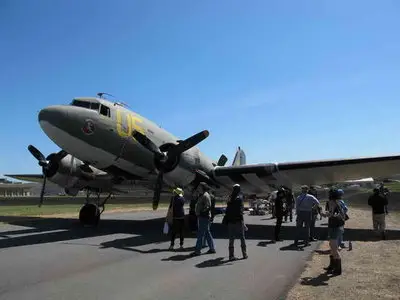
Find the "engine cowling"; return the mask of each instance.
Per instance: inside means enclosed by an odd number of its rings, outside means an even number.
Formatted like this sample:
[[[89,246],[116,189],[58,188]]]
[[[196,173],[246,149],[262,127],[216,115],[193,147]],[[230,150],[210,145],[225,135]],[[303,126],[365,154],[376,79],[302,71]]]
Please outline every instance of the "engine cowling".
[[[104,187],[114,179],[106,173],[90,166],[69,154],[66,151],[62,150],[57,153],[53,153],[46,157],[38,149],[32,145],[28,145],[29,152],[38,160],[38,164],[42,167],[43,181],[40,197],[39,208],[43,203],[46,184],[47,179],[48,179],[64,188],[67,193],[71,195],[76,195],[80,189],[84,188],[91,180],[96,180],[96,182],[101,188],[95,187],[102,191]]]
[[[47,159],[49,162],[49,168],[45,171],[48,179],[62,187],[64,187],[67,194],[72,196],[76,196],[80,189],[81,189],[91,181],[96,180],[100,177],[104,183],[105,179],[111,180],[111,177],[107,176],[107,173],[85,164],[85,163],[69,154],[61,157],[56,154],[52,154],[47,157]]]

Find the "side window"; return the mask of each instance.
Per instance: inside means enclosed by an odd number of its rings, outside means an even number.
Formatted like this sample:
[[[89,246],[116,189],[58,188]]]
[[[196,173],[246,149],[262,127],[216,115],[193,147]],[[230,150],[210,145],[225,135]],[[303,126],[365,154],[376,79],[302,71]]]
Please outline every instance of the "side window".
[[[101,114],[105,116],[110,117],[110,111],[109,107],[105,106],[106,105],[101,105],[100,114]]]

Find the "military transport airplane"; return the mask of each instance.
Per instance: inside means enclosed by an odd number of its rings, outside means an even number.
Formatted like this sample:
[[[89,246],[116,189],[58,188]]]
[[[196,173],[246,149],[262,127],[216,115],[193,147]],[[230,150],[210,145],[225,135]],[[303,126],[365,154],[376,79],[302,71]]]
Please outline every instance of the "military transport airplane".
[[[369,177],[386,177],[400,173],[400,155],[375,157],[258,164],[246,164],[244,151],[239,148],[231,166],[225,166],[228,158],[223,154],[217,162],[202,153],[196,145],[208,137],[210,132],[204,130],[184,140],[180,139],[146,118],[128,109],[126,105],[108,100],[101,96],[105,93],[100,93],[95,97],[86,97],[74,98],[69,105],[57,105],[46,107],[39,112],[38,120],[42,129],[50,139],[63,150],[45,157],[35,146],[29,145],[28,149],[37,160],[42,169],[42,175],[6,175],[6,176],[29,181],[43,181],[40,204],[42,205],[46,179],[64,188],[67,194],[74,196],[81,190],[86,190],[88,197],[79,214],[80,221],[84,224],[97,224],[109,196],[101,202],[100,193],[117,193],[121,191],[119,187],[131,184],[146,186],[153,190],[153,209],[157,209],[163,187],[179,186],[193,193],[200,182],[205,182],[217,191],[229,192],[233,184],[239,183],[245,194],[262,195],[282,185],[291,188],[302,184],[317,185],[326,184]],[[94,191],[99,194],[95,203],[88,202],[89,194]]]

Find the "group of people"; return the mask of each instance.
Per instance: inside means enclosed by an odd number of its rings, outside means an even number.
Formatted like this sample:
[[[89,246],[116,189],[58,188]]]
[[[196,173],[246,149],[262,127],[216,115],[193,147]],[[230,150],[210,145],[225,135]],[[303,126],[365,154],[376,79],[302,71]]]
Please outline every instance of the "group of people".
[[[199,256],[203,247],[207,245],[209,249],[206,254],[211,254],[216,253],[214,241],[210,229],[214,216],[214,209],[215,201],[210,193],[210,187],[204,182],[200,182],[198,189],[199,195],[194,207],[194,212],[197,219],[197,239],[194,252],[190,256]],[[238,183],[233,186],[232,192],[228,201],[226,210],[223,222],[227,227],[229,239],[229,244],[228,248],[230,261],[237,259],[234,254],[234,241],[237,237],[241,242],[241,248],[243,259],[248,258],[244,233],[247,228],[244,222],[243,213],[244,215],[244,198]],[[167,220],[170,225],[171,240],[169,250],[174,249],[176,236],[179,234],[180,240],[180,247],[183,248],[184,242],[184,226],[185,220],[184,206],[185,200],[182,188],[174,188],[167,216]]]
[[[331,251],[330,260],[330,264],[326,269],[329,274],[341,275],[341,259],[338,251],[343,247],[343,235],[345,222],[348,218],[347,211],[348,209],[342,198],[344,193],[342,189],[331,189],[329,192],[329,200],[326,205],[325,212],[323,212],[318,199],[317,193],[315,188],[306,186],[302,186],[301,193],[295,200],[296,220],[296,230],[294,244],[298,248],[300,238],[303,236],[305,246],[310,245],[310,242],[316,240],[315,224],[318,217],[328,217],[328,228],[329,242]],[[275,241],[280,241],[279,237],[283,216],[288,213],[289,206],[285,210],[285,201],[291,203],[290,198],[293,198],[293,194],[288,190],[282,187],[278,190],[275,202],[276,217],[275,236]]]
[[[274,242],[280,241],[280,232],[283,219],[292,221],[293,216],[292,212],[294,207],[296,212],[296,229],[294,245],[298,247],[301,236],[306,246],[316,239],[315,223],[319,216],[328,218],[328,233],[330,249],[330,264],[326,269],[329,274],[340,275],[342,271],[342,265],[340,251],[344,247],[343,238],[345,222],[349,219],[348,214],[348,208],[343,200],[344,190],[335,188],[330,188],[327,202],[323,213],[315,187],[302,186],[300,195],[295,199],[291,190],[283,187],[278,189],[274,203],[276,222],[274,238]],[[239,183],[233,186],[222,223],[226,225],[229,239],[228,251],[230,260],[236,260],[234,248],[234,242],[236,238],[240,239],[242,255],[244,259],[248,258],[245,236],[246,226],[244,222],[244,198]],[[201,251],[207,244],[209,249],[207,253],[216,253],[215,244],[210,229],[214,216],[214,209],[215,201],[210,193],[210,187],[202,181],[199,186],[199,196],[195,205],[192,209],[197,219],[197,238],[195,250],[191,255],[196,256],[201,255]],[[173,192],[168,214],[172,216],[169,222],[171,226],[171,240],[170,249],[173,249],[177,233],[180,237],[180,247],[183,248],[185,219],[184,206],[185,202],[182,189],[176,188]],[[387,193],[383,193],[380,188],[375,188],[373,195],[368,199],[368,203],[373,209],[373,225],[375,230],[381,234],[383,239],[385,238],[385,214],[387,214]]]

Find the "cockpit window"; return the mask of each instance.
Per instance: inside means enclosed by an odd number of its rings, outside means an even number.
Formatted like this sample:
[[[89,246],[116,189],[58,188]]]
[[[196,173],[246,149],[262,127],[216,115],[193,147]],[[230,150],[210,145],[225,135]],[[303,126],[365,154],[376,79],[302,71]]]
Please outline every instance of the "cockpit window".
[[[105,106],[106,105],[101,105],[100,113],[105,116],[110,117],[110,111],[109,107]]]
[[[90,108],[91,103],[86,101],[84,101],[74,100],[72,103],[73,106],[76,106],[86,108]]]
[[[90,109],[97,111],[99,111],[100,104],[96,102],[85,101],[77,100],[73,100],[73,103],[72,101],[71,105],[85,108]]]

